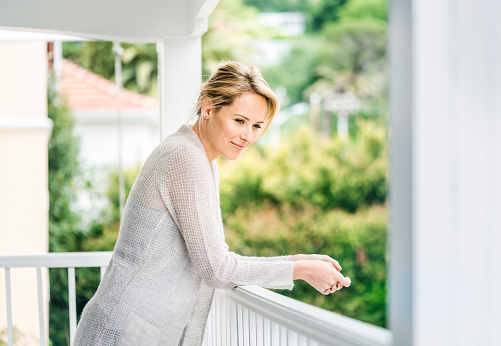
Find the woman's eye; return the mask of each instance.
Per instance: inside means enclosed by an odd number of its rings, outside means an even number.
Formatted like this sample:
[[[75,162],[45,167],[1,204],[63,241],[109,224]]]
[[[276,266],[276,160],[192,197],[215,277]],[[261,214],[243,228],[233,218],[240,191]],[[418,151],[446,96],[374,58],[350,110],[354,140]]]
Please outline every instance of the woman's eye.
[[[244,124],[244,120],[240,119],[235,119],[236,122],[240,124]]]
[[[261,126],[257,124],[253,126],[257,129],[261,129]]]

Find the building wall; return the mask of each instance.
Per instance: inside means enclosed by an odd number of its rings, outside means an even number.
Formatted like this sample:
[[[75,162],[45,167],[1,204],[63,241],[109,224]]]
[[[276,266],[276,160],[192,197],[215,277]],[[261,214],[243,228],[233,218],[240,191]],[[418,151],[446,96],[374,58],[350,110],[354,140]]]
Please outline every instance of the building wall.
[[[51,123],[47,116],[47,54],[46,42],[0,42],[0,255],[48,253],[48,141],[50,137]],[[13,323],[19,337],[15,345],[33,344],[39,340],[39,327],[36,273],[35,269],[13,269],[11,271]],[[0,331],[4,331],[6,327],[5,277],[2,269],[0,273]],[[43,276],[45,295],[45,320],[47,324],[48,278],[45,272]]]

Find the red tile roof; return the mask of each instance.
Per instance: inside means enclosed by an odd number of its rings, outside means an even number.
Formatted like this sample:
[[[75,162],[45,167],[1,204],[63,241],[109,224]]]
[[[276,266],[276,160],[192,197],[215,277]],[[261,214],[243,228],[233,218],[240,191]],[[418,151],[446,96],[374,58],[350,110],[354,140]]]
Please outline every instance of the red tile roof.
[[[63,60],[62,69],[61,91],[66,97],[69,102],[70,107],[75,111],[87,111],[91,112],[116,111],[117,107],[117,98],[115,84],[96,74],[79,66],[68,60]],[[159,107],[158,99],[122,89],[120,96],[122,111],[126,111],[139,112],[158,111]]]

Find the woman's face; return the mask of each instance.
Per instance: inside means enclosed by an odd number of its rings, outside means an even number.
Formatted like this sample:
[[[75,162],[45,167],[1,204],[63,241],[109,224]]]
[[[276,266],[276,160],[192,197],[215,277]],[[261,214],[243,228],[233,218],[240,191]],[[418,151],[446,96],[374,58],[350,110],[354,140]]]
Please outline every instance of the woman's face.
[[[238,158],[241,153],[254,142],[264,124],[267,108],[267,104],[266,100],[263,96],[252,93],[246,93],[236,97],[231,105],[223,107],[217,111],[209,108],[202,109],[202,116],[209,119],[205,121],[204,137],[202,143],[210,162],[221,155],[230,160],[234,160]]]

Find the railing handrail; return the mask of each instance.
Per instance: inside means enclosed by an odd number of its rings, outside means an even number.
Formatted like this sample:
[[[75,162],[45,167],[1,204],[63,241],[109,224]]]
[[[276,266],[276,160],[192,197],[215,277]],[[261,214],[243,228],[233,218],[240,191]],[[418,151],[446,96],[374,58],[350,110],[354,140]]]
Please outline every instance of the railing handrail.
[[[37,272],[38,301],[40,333],[40,345],[46,345],[43,299],[42,280],[41,268],[67,268],[68,272],[68,295],[69,311],[70,333],[70,344],[73,344],[77,324],[76,307],[75,276],[75,268],[88,267],[100,267],[102,277],[105,270],[112,256],[112,252],[63,252],[59,253],[32,254],[24,255],[8,255],[0,256],[0,268],[5,268],[6,295],[7,317],[7,342],[9,346],[13,346],[13,329],[12,318],[11,295],[11,287],[10,272],[11,268],[36,268]]]
[[[268,318],[309,337],[319,340],[329,345],[352,345],[385,346],[391,345],[392,339],[392,334],[390,330],[376,326],[304,303],[257,286],[242,286],[232,290],[225,290],[227,295],[240,304]]]
[[[91,267],[100,267],[107,266],[112,256],[112,252],[107,251],[105,252],[57,252],[41,254],[17,255],[4,255],[0,256],[0,268],[25,268],[29,267],[56,268],[68,268]]]
[[[257,286],[243,286],[230,290],[222,289],[218,291],[236,303],[270,320],[313,340],[317,340],[323,344],[345,346],[353,345],[376,346],[389,346],[392,342],[392,335],[391,331],[310,305]],[[8,319],[9,324],[8,333],[9,345],[12,345],[12,332],[10,306],[10,268],[68,268],[70,327],[71,340],[73,340],[76,327],[75,268],[84,267],[101,267],[101,275],[109,262],[113,252],[71,252],[69,253],[52,253],[32,255],[12,255],[0,256],[0,268],[5,268],[7,295]],[[41,278],[40,269],[38,269],[39,305],[41,304]],[[43,325],[40,326],[41,344],[45,344],[43,332]]]

